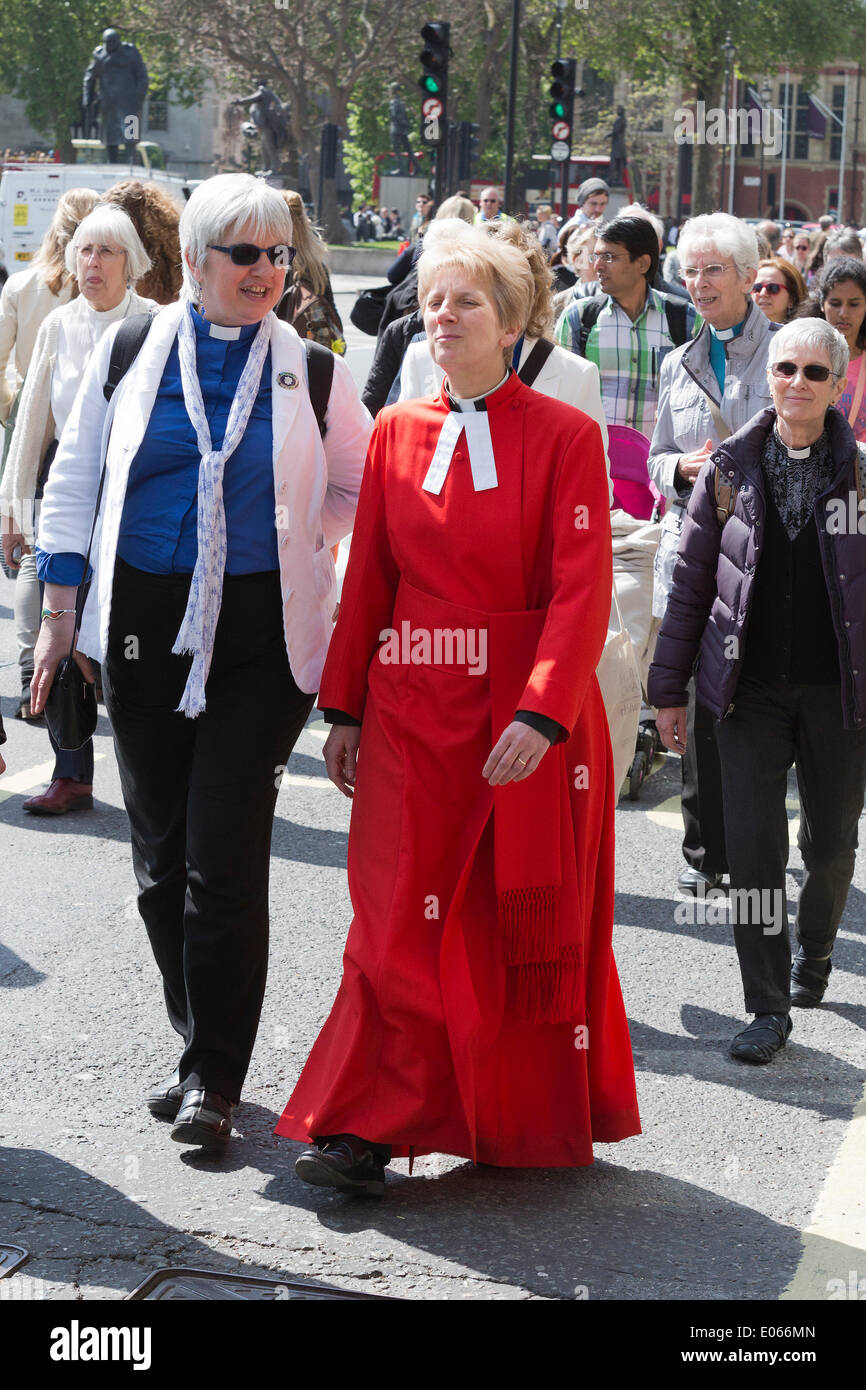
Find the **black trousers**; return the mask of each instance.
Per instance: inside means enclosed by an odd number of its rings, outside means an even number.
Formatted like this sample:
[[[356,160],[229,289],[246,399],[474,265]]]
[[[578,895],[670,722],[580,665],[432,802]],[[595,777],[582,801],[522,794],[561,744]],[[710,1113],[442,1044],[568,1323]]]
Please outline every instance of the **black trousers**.
[[[792,685],[740,679],[733,712],[716,726],[723,782],[728,857],[731,889],[764,890],[759,908],[757,893],[746,904],[743,893],[734,896],[732,915],[748,1013],[789,1011],[791,952],[787,925],[785,878],[789,839],[785,801],[788,770],[795,765],[800,798],[801,817],[798,841],[805,869],[796,915],[797,938],[807,955],[818,959],[830,957],[853,873],[866,780],[866,730],[844,730],[839,685]]]
[[[268,950],[268,888],[271,833],[280,773],[311,710],[314,696],[300,692],[291,675],[284,641],[279,573],[273,572],[226,578],[206,693],[207,709],[194,720],[176,712],[191,660],[170,654],[188,601],[189,576],[155,575],[133,569],[117,558],[107,655],[103,675],[106,703],[113,726],[123,795],[130,822],[139,907],[163,981],[169,1020],[184,1040],[179,1076],[186,1088],[203,1087],[237,1103],[253,1050],[266,981]]]
[[[687,747],[682,759],[682,787],[681,802],[684,825],[683,854],[690,867],[709,874],[724,874],[728,867],[726,852],[721,772],[715,734],[715,719],[709,710],[696,700],[693,679],[689,684],[689,700],[687,710]]]

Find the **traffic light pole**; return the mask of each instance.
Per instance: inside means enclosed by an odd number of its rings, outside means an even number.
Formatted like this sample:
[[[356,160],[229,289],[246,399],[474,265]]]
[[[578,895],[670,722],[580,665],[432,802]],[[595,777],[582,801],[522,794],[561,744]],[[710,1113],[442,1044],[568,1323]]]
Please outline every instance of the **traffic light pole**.
[[[561,197],[560,214],[563,224],[568,220],[568,190],[570,170],[570,159],[560,163],[561,187]]]
[[[505,164],[504,189],[504,211],[510,212],[512,204],[512,178],[514,151],[514,138],[519,41],[520,9],[520,0],[512,0],[511,54],[510,61]]]

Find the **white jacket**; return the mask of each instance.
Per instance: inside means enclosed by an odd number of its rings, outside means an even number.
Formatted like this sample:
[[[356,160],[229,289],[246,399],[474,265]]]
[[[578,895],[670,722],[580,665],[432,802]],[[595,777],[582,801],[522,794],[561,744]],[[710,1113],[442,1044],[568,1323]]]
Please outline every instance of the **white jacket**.
[[[599,372],[595,364],[555,344],[553,349],[531,386],[533,390],[576,407],[596,421],[601,429],[608,477],[610,473],[608,453],[608,431],[601,397]],[[399,380],[399,395],[394,395],[393,400],[413,399],[438,393],[445,373],[434,361],[429,351],[428,342],[425,338],[409,344],[403,359]],[[538,339],[526,337],[522,346],[518,370],[524,365]]]
[[[286,647],[293,677],[302,692],[316,693],[329,642],[336,599],[335,569],[329,548],[352,530],[372,421],[358,397],[348,366],[335,355],[333,381],[327,414],[327,435],[322,442],[306,385],[306,356],[302,341],[291,326],[275,320],[271,335],[274,487]],[[130,466],[142,442],[163,372],[186,303],[168,305],[157,315],[137,358],[108,404],[102,392],[116,328],[110,330],[95,350],[64,432],[48,479],[39,522],[39,548],[52,553],[86,553],[106,434],[108,438],[106,483],[91,558],[95,575],[83,614],[79,650],[102,661],[107,647],[115,557]]]
[[[69,277],[58,295],[53,294],[44,283],[40,270],[32,268],[11,274],[0,293],[0,424],[6,424],[17,389],[7,377],[7,365],[14,349],[14,364],[19,380],[25,376],[29,366],[39,328],[49,312],[71,300],[73,280]]]

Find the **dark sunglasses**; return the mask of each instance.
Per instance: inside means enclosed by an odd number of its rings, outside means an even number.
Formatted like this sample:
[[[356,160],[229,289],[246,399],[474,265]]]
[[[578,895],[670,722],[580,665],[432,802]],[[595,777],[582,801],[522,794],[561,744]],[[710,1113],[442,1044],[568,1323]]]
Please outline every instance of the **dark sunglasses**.
[[[773,282],[758,284],[752,287],[751,291],[752,295],[756,296],[762,292],[766,292],[772,296],[774,296],[781,292],[785,287],[781,284]]]
[[[831,375],[838,376],[827,367],[819,364],[810,363],[801,368],[796,363],[788,361],[772,363],[771,370],[774,376],[788,379],[792,379],[799,369],[803,375],[808,381],[824,383]]]
[[[242,243],[228,247],[213,244],[209,244],[209,249],[214,249],[228,255],[235,265],[248,267],[256,264],[261,254],[265,254],[272,263],[282,268],[290,267],[295,257],[296,248],[284,244],[280,244],[266,248],[262,248],[250,243]]]
[[[794,243],[794,249],[798,251],[808,251],[810,248],[810,243]]]

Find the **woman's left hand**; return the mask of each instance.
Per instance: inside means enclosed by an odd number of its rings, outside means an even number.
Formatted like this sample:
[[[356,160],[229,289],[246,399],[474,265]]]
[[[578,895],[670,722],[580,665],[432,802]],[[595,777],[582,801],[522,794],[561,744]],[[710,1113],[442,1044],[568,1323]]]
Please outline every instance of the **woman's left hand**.
[[[484,766],[482,773],[492,787],[524,780],[532,774],[551,745],[547,737],[521,721],[512,721],[502,734],[492,750]]]

